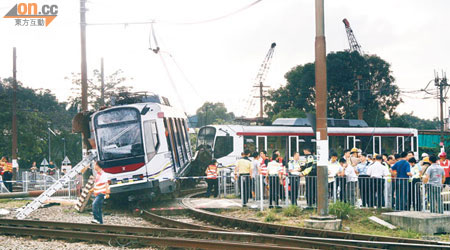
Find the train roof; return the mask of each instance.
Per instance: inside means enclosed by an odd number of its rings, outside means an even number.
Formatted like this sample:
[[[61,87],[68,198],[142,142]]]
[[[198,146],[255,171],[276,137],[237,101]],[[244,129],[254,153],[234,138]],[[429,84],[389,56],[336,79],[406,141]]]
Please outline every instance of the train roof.
[[[314,136],[314,133],[311,127],[287,126],[253,126],[231,125],[211,125],[208,127],[213,127],[225,133],[234,133],[238,135],[255,136],[259,135],[276,136],[301,135],[302,136]],[[411,128],[382,127],[381,127],[328,127],[328,134],[332,136],[352,135],[363,136],[413,136],[417,135],[417,129]]]
[[[341,119],[327,118],[327,126],[330,127],[369,127],[367,123],[363,120],[351,119]],[[311,127],[311,124],[307,118],[277,118],[272,124],[272,125],[277,126],[296,126]]]

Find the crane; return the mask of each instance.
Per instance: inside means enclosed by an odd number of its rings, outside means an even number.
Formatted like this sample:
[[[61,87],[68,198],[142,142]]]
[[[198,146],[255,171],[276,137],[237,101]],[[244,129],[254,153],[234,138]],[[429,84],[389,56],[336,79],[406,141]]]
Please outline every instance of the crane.
[[[352,29],[349,22],[345,17],[343,20],[343,24],[344,23],[347,35],[350,49],[351,52],[356,51],[361,55],[362,55],[361,51],[361,47],[357,41],[355,37]]]
[[[360,55],[362,56],[363,54],[361,51],[361,47],[359,43],[357,41],[349,22],[345,17],[343,21],[346,31],[348,39],[350,49],[350,53],[355,51]],[[359,120],[363,120],[363,111],[364,111],[363,107],[363,103],[361,100],[361,92],[360,81],[362,78],[361,74],[356,76],[357,82],[358,104],[358,108],[357,115]],[[364,100],[364,96],[362,96],[363,98]]]
[[[273,42],[262,63],[257,74],[250,99],[247,104],[246,110],[243,111],[246,116],[252,116],[251,112],[254,110],[255,102],[255,98],[259,98],[259,107],[260,105],[259,119],[263,119],[264,112],[263,107],[265,95],[264,97],[264,88],[269,86],[264,86],[265,78],[269,70],[272,57],[273,57],[274,49],[277,43]],[[259,90],[259,95],[255,97],[255,93]]]

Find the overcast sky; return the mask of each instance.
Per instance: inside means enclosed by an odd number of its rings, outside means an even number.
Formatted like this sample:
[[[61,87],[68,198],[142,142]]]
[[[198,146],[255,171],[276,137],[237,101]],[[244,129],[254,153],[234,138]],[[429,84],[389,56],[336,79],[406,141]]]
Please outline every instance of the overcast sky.
[[[191,114],[205,101],[224,102],[229,110],[238,114],[242,112],[261,63],[272,42],[277,43],[271,67],[265,84],[275,88],[285,84],[284,74],[296,65],[314,61],[314,0],[265,0],[244,11],[217,21],[191,25],[175,25],[170,22],[190,22],[219,17],[250,4],[255,0],[130,0],[124,1],[88,0],[87,23],[126,22],[156,20],[155,28],[158,41],[171,75],[180,94],[186,111]],[[448,33],[450,1],[444,0],[363,0],[325,0],[325,25],[327,52],[348,49],[348,42],[342,19],[347,18],[350,22],[357,39],[365,53],[376,54],[390,63],[397,84],[403,92],[421,89],[434,77],[434,70],[449,70],[448,51],[450,37]],[[16,27],[13,19],[0,18],[0,78],[12,76],[12,47],[17,47],[18,63],[18,78],[26,86],[34,88],[48,88],[62,101],[66,101],[70,94],[71,82],[63,78],[80,71],[80,48],[79,1],[35,0],[39,4],[57,4],[59,8],[58,17],[47,27]],[[169,97],[174,104],[178,100],[159,56],[148,50],[150,25],[138,25],[94,26],[87,26],[87,48],[89,75],[100,65],[100,58],[104,57],[106,74],[122,68],[125,76],[134,79],[126,83],[134,86],[136,90],[152,91]],[[437,100],[422,100],[423,94],[402,93],[403,104],[399,105],[398,112],[412,112],[421,118],[432,118],[438,115]],[[18,1],[14,0],[1,0],[0,13],[3,17]]]

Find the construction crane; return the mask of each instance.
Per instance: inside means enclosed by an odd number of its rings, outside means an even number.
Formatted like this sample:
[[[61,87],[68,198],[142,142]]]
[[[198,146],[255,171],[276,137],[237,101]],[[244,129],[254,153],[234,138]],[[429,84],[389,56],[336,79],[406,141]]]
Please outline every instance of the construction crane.
[[[343,22],[345,25],[345,27],[348,39],[350,50],[351,52],[356,51],[361,55],[362,55],[361,51],[361,47],[357,41],[354,35],[353,31],[350,26],[349,21],[345,18],[344,17]]]
[[[257,75],[255,81],[250,99],[246,108],[244,111],[245,116],[253,116],[252,112],[254,111],[254,107],[256,106],[255,99],[259,99],[259,104],[260,108],[259,115],[259,119],[262,120],[264,115],[264,88],[269,86],[264,86],[264,82],[270,67],[271,60],[273,56],[274,50],[276,44],[275,42],[271,44],[270,48],[265,57],[260,67]],[[254,95],[259,94],[258,97]]]
[[[359,43],[357,41],[349,22],[345,17],[343,21],[346,31],[348,39],[350,49],[350,53],[355,51],[360,55],[362,56],[361,47]],[[363,104],[361,99],[361,97],[365,98],[361,94],[361,86],[360,81],[363,77],[360,75],[356,75],[357,82],[358,104],[358,108],[357,115],[359,120],[363,120],[363,111],[364,113]]]

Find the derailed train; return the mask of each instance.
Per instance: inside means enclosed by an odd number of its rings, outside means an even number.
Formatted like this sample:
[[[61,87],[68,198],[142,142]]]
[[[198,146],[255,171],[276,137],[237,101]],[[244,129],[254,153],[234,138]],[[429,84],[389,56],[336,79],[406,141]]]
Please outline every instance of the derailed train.
[[[131,200],[135,198],[154,198],[161,194],[173,193],[179,188],[180,184],[177,178],[187,176],[196,165],[189,138],[187,118],[183,112],[171,106],[167,98],[156,95],[140,95],[139,98],[123,99],[120,105],[107,108],[95,112],[81,113],[76,116],[73,121],[73,132],[82,132],[85,143],[89,148],[97,151],[97,159],[105,163],[104,170],[110,182],[111,193],[127,196]],[[136,99],[140,100],[136,104]]]

